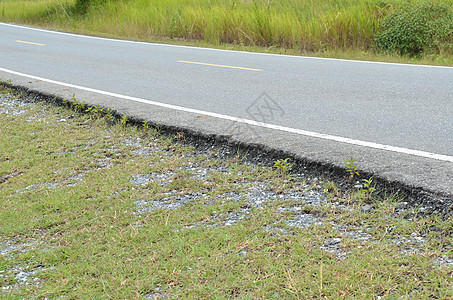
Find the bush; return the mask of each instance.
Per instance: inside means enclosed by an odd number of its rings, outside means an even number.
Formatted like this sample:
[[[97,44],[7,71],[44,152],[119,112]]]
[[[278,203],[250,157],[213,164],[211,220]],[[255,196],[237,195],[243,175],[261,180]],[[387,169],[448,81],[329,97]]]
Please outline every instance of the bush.
[[[79,14],[86,14],[88,11],[90,7],[101,6],[110,0],[77,0],[75,4],[75,12]]]
[[[453,11],[452,7],[439,1],[419,2],[412,3],[406,3],[385,18],[378,33],[376,34],[374,42],[375,47],[378,51],[390,53],[399,53],[400,55],[421,56],[427,53],[434,53],[439,54],[443,52],[453,53]]]

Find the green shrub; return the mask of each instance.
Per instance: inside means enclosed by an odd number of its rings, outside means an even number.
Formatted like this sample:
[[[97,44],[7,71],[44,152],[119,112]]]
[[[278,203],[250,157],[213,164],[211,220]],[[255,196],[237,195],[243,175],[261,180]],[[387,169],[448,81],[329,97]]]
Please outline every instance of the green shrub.
[[[91,7],[101,6],[107,2],[113,0],[77,0],[75,3],[75,12],[79,14],[86,14]]]
[[[390,53],[399,53],[400,55],[421,56],[427,53],[434,53],[438,54],[444,52],[453,53],[453,8],[441,1],[429,1],[407,2],[386,17],[383,22],[380,29],[375,37],[374,43],[375,47],[378,51]]]

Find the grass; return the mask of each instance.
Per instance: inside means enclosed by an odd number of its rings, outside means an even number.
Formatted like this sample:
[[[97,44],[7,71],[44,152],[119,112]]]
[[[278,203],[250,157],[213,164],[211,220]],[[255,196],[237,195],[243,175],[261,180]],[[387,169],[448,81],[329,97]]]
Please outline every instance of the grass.
[[[82,33],[112,37],[157,42],[164,42],[274,53],[383,61],[392,62],[417,63],[453,66],[453,55],[446,53],[439,55],[426,55],[422,58],[416,58],[377,54],[372,50],[374,37],[384,17],[401,1],[347,0],[325,1],[303,0],[284,0],[278,1],[258,0],[254,1],[232,0],[227,1],[213,0],[194,1],[171,0],[147,1],[143,0],[123,1],[108,0],[102,5],[93,5],[83,9],[77,6],[74,0],[44,0],[36,1],[11,0],[0,2],[0,21],[21,23]],[[451,0],[446,1],[453,5]]]
[[[202,153],[185,144],[181,134],[172,136],[162,135],[154,129],[130,126],[85,108],[84,112],[42,103],[15,102],[0,100],[0,254],[0,297],[7,299],[57,298],[140,299],[155,297],[191,298],[290,299],[308,298],[407,299],[451,299],[453,295],[453,266],[438,265],[439,258],[452,258],[452,219],[434,215],[422,217],[417,208],[406,207],[399,196],[384,196],[375,191],[369,212],[362,211],[366,196],[361,190],[354,194],[342,194],[332,182],[325,183],[292,175],[285,169],[291,163],[282,159],[276,168],[243,163],[237,158],[220,159],[218,152]],[[288,221],[310,216],[319,220],[308,227],[290,226]],[[317,195],[324,201],[318,205],[309,202]],[[179,199],[190,199],[177,207],[172,207]],[[228,226],[227,222],[236,214],[241,216]],[[263,194],[261,204],[252,199]],[[4,89],[6,98],[13,91]]]

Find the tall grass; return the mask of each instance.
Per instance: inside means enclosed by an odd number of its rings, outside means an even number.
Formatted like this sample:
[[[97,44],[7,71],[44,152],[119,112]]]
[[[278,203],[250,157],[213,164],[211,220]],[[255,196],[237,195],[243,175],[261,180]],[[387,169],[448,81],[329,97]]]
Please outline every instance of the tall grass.
[[[327,47],[342,48],[368,48],[373,38],[374,32],[379,23],[380,9],[369,0],[343,0],[336,1],[292,0],[270,1],[265,0],[249,1],[239,0],[221,1],[217,0],[207,1],[192,1],[170,0],[152,1],[137,0],[127,3],[111,3],[104,8],[112,16],[119,7],[126,17],[122,21],[125,29],[131,26],[138,26],[154,35],[190,39],[202,39],[212,43],[233,43],[257,46],[276,46],[292,48],[296,47],[309,51],[316,51]]]
[[[306,51],[315,51],[327,48],[343,48],[368,49],[372,40],[382,14],[382,9],[369,0],[338,0],[334,1],[320,0],[282,0],[278,1],[258,0],[161,0],[153,1],[145,0],[117,1],[107,0],[102,6],[94,5],[82,14],[75,10],[75,1],[62,0],[18,1],[0,1],[1,20],[13,22],[34,22],[55,24],[61,26],[76,26],[81,29],[118,35],[127,35],[139,38],[151,36],[204,40],[210,43],[232,43],[256,46],[272,46],[296,48]]]
[[[25,23],[33,22],[40,25],[73,29],[80,31],[149,40],[153,37],[167,37],[179,39],[202,40],[212,44],[227,43],[252,46],[281,47],[296,49],[303,53],[338,49],[351,50],[370,50],[376,33],[383,18],[392,8],[392,4],[406,0],[258,0],[112,0],[97,1],[85,11],[77,10],[76,0],[54,0],[22,1],[9,0],[0,2],[0,20],[5,21]],[[453,3],[453,0],[445,0]]]

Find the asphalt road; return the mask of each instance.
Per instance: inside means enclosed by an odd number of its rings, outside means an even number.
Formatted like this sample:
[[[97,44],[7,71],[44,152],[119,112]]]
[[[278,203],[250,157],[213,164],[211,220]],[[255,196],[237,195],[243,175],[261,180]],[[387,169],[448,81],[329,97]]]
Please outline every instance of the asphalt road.
[[[259,143],[268,144],[313,160],[325,159],[338,166],[353,153],[360,163],[360,167],[390,180],[398,180],[416,187],[453,195],[453,68],[377,63],[262,54],[112,40],[53,32],[0,23],[0,79],[11,79],[13,83],[62,95],[75,92],[95,101],[100,97],[122,99],[129,106],[120,108],[132,114],[146,118],[147,106],[162,109],[158,119],[173,125],[185,125],[194,129],[235,136],[239,139],[256,139]],[[215,127],[225,121],[243,124],[250,132],[244,133],[244,128],[239,132],[233,126]],[[197,114],[196,122],[186,116],[179,119],[175,114]],[[291,139],[291,145],[276,141],[274,136]],[[210,120],[204,125],[201,116],[213,117],[217,122]]]

